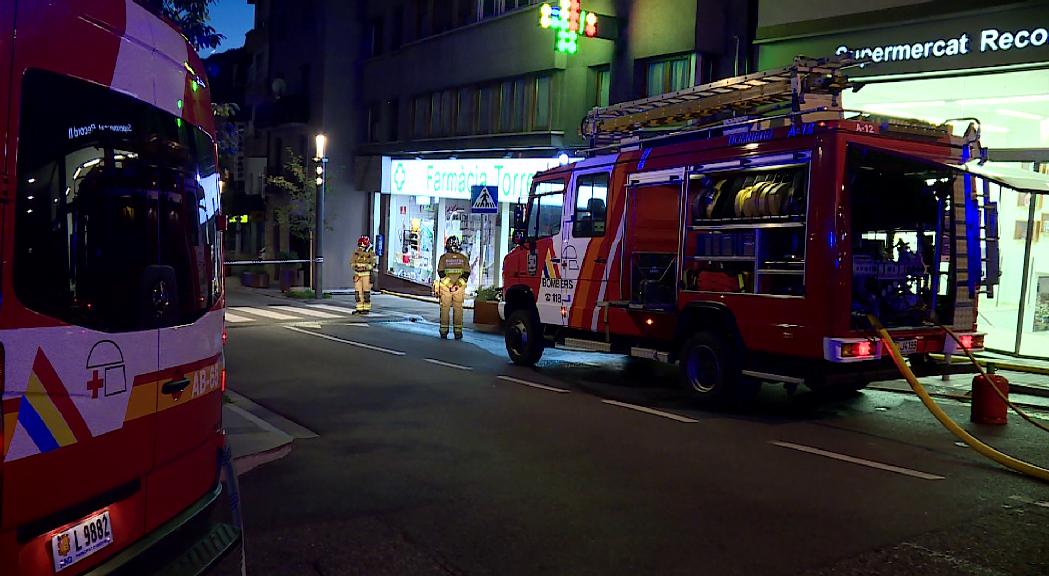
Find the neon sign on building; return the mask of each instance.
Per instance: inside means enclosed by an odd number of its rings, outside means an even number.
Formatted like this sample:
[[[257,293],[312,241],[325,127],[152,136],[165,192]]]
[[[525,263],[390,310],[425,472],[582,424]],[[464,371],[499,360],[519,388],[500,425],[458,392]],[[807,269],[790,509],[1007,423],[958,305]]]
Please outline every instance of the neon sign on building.
[[[558,2],[542,4],[540,10],[540,28],[555,30],[555,48],[558,53],[575,54],[578,50],[578,39],[580,35],[587,37],[595,37],[598,31],[597,26],[598,18],[597,14],[581,10],[581,0],[559,0]]]

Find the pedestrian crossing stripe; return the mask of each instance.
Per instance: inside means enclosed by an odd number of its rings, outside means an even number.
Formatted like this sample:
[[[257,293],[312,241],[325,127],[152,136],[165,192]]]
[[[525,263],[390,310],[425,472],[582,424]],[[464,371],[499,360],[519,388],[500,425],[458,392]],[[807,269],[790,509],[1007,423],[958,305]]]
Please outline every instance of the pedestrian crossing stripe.
[[[334,318],[340,318],[340,315],[308,308],[303,308],[295,306],[282,305],[280,306],[273,306],[271,307],[283,312],[297,314],[317,318],[331,319]]]
[[[228,307],[225,311],[225,318],[227,323],[236,324],[250,323],[263,319],[282,321],[311,321],[331,319],[340,319],[353,314],[353,309],[335,306],[319,305],[294,306],[290,305],[274,305],[272,306],[246,306]]]

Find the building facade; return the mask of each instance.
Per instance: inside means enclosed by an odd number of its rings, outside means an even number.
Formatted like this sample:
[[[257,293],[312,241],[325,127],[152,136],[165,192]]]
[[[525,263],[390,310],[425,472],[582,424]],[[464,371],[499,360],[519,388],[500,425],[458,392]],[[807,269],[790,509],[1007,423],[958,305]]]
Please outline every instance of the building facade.
[[[1043,1],[984,2],[961,0],[843,0],[830,4],[813,0],[761,0],[757,38],[760,69],[785,65],[796,55],[847,54],[872,61],[849,76],[864,83],[861,90],[844,94],[843,103],[846,108],[921,119],[937,123],[952,119],[980,118],[983,145],[988,147],[991,162],[1013,163],[1025,169],[1049,172],[1049,5]],[[1000,215],[1002,279],[993,299],[981,299],[979,321],[989,347],[1019,354],[1049,357],[1049,204],[1044,196],[995,189]],[[967,120],[954,124],[963,131]]]
[[[461,236],[474,268],[471,289],[500,283],[502,256],[508,251],[512,206],[527,194],[533,173],[577,155],[584,146],[579,134],[580,123],[591,107],[660,93],[755,70],[753,39],[757,21],[757,0],[580,0],[577,4],[596,28],[595,37],[579,36],[574,54],[556,50],[557,32],[541,26],[543,4],[535,0],[372,0],[356,3],[333,0],[246,0],[255,6],[255,28],[247,36],[246,122],[243,148],[244,196],[260,198],[266,209],[242,225],[266,257],[311,257],[309,239],[296,236],[282,217],[289,200],[267,180],[286,171],[289,159],[296,158],[312,171],[313,135],[323,131],[329,139],[323,251],[325,290],[352,286],[348,261],[358,235],[372,234],[380,251],[380,288],[419,293],[428,293],[446,237]],[[472,185],[487,185],[495,206],[495,214],[476,215],[470,197]]]
[[[580,123],[591,107],[666,92],[754,69],[752,42],[756,19],[756,2],[720,0],[581,0],[582,13],[592,13],[596,37],[579,36],[574,54],[556,50],[555,30],[541,27],[542,5],[534,0],[377,0],[368,2],[364,18],[367,42],[360,67],[358,144],[353,178],[371,198],[371,229],[382,249],[380,287],[411,292],[428,292],[445,238],[460,236],[473,266],[470,288],[500,284],[501,261],[508,249],[513,206],[527,195],[533,173],[575,156],[585,145],[579,134]],[[498,208],[490,216],[473,213],[471,187],[484,184],[488,187]]]

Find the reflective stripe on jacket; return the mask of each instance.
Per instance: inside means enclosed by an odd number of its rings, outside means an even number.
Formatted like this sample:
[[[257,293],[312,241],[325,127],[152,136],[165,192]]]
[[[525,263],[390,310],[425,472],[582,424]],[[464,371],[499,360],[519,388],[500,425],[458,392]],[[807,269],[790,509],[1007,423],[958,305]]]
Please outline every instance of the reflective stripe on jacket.
[[[351,258],[351,263],[355,273],[368,273],[376,266],[376,260],[374,252],[370,250],[366,250],[359,248],[354,251],[354,252]]]

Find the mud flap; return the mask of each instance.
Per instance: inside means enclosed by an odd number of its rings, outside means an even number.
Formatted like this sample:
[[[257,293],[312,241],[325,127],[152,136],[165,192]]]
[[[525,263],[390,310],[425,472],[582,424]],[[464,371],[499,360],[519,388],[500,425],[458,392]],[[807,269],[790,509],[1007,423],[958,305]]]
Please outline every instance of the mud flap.
[[[246,541],[241,509],[238,479],[234,467],[230,443],[225,442],[220,457],[220,480],[227,490],[233,527],[239,532],[240,548],[240,570],[242,576],[246,576]]]

